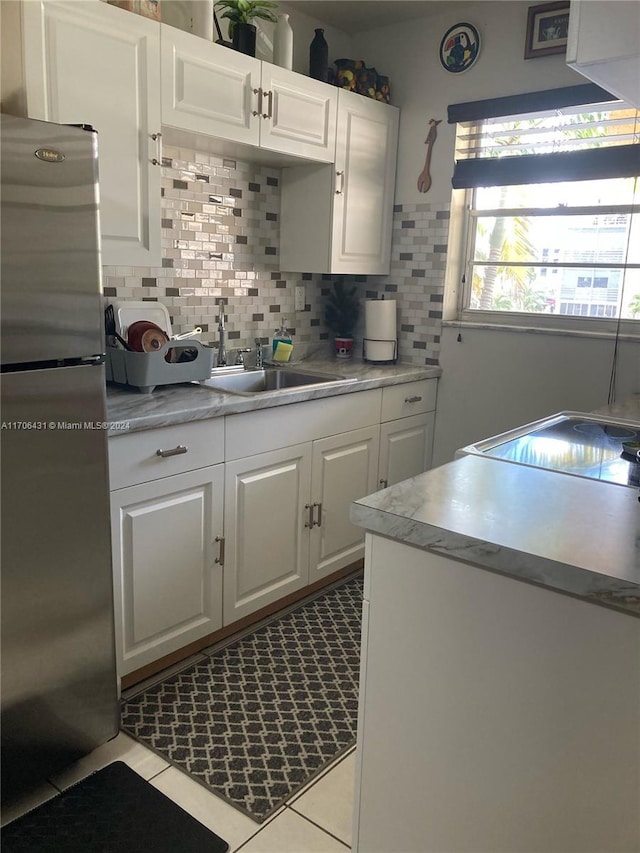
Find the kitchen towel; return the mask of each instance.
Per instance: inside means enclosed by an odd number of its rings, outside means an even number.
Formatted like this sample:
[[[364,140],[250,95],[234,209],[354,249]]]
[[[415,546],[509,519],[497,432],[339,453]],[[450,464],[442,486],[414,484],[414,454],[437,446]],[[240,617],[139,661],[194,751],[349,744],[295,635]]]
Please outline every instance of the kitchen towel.
[[[396,302],[392,300],[382,300],[365,300],[365,327],[364,358],[368,361],[382,362],[393,361],[396,356]]]

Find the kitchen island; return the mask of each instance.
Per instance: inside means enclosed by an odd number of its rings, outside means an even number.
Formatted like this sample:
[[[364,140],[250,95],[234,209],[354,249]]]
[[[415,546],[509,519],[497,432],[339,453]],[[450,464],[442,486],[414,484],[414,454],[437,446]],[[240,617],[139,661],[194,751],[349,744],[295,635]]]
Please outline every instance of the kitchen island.
[[[486,458],[467,456],[353,503],[351,519],[366,529],[363,645],[353,850],[365,853],[396,851],[423,853],[517,853],[640,851],[640,508],[637,489]]]

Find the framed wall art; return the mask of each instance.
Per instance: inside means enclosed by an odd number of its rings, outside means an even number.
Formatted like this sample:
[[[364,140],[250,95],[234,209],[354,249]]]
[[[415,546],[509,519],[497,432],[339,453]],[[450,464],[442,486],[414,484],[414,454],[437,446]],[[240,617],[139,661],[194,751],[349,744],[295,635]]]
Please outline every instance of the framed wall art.
[[[528,12],[524,59],[528,59],[557,54],[565,53],[567,43],[570,6],[568,0],[561,2],[554,2],[529,7]]]

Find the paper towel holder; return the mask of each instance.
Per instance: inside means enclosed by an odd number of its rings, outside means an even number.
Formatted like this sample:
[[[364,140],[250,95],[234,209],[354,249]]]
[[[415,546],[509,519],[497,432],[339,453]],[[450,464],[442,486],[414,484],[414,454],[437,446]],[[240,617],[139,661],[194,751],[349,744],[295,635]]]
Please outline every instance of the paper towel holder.
[[[362,351],[362,359],[371,363],[396,363],[397,359],[398,339],[377,339],[365,337],[363,338]],[[393,343],[393,355],[391,359],[375,360],[366,358],[366,346],[367,342],[376,343]]]

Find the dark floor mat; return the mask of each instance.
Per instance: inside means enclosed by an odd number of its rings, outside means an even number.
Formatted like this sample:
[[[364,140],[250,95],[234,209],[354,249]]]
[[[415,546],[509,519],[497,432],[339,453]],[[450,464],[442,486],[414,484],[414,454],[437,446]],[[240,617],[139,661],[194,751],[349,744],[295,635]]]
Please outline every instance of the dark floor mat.
[[[257,821],[262,822],[286,800],[356,742],[363,581],[359,575],[288,612],[176,674],[130,698],[122,706],[122,728]]]
[[[3,828],[1,834],[1,846],[4,853],[132,853],[227,853],[228,844],[192,817],[122,762],[114,762]]]

